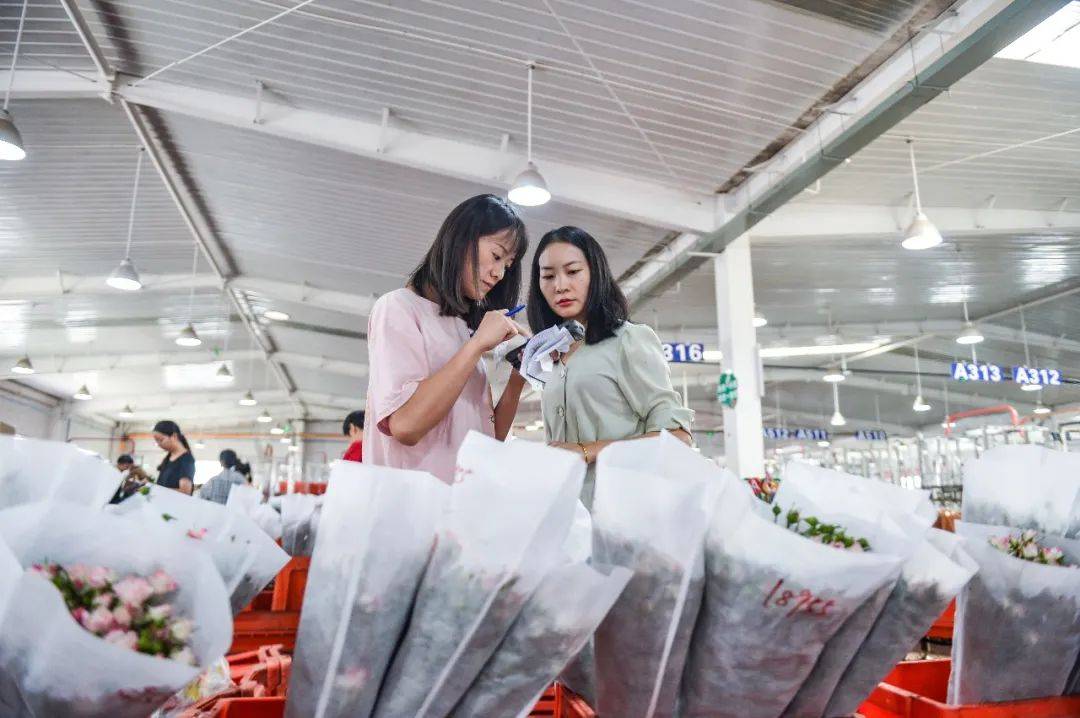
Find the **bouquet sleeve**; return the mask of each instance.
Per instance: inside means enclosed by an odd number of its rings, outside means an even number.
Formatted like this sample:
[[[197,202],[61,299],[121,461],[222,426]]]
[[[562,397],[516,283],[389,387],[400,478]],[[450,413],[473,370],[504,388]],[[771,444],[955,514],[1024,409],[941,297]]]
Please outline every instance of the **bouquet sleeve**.
[[[61,502],[31,504],[0,512],[0,538],[9,546],[23,568],[45,561],[66,565],[104,566],[121,574],[149,576],[163,569],[178,585],[172,603],[174,613],[194,621],[191,645],[196,665],[141,653],[106,642],[76,623],[57,588],[36,573],[21,572],[0,623],[0,672],[18,685],[25,708],[13,715],[58,718],[73,716],[109,716],[113,718],[143,718],[223,655],[231,640],[232,629],[226,590],[209,557],[166,530],[124,517]]]
[[[115,513],[139,518],[144,524],[165,528],[193,546],[200,546],[208,552],[226,585],[234,615],[247,606],[289,560],[288,555],[248,516],[222,505],[156,486],[147,486],[114,508]]]
[[[98,508],[106,505],[121,482],[120,472],[97,455],[66,443],[0,435],[0,510],[22,504],[55,499]]]
[[[695,621],[701,604],[704,579],[704,536],[719,493],[742,490],[734,478],[666,432],[657,437],[609,445],[599,456],[594,511],[594,559],[603,564],[624,566],[635,572],[627,587],[599,627],[594,640],[596,675],[596,704],[599,714],[631,718],[674,715],[680,682]]]
[[[869,633],[845,670],[828,703],[825,716],[838,716],[853,713],[878,684],[922,637],[978,568],[960,547],[960,540],[953,534],[931,528],[902,566],[900,577]]]
[[[549,570],[562,560],[562,548],[572,521],[585,470],[584,463],[572,453],[525,441],[502,443],[473,431],[466,437],[457,455],[456,482],[451,489],[448,508],[438,529],[436,548],[419,588],[410,624],[383,684],[375,713],[379,718],[443,718],[453,709],[494,651],[526,601]]]
[[[1046,545],[1062,549],[1069,566],[1042,565],[1006,554],[990,544],[989,539],[1020,533],[1016,528],[975,524],[965,521],[956,523],[956,533],[967,540],[965,549],[978,565],[979,571],[965,587],[958,598],[953,643],[953,661],[949,687],[949,703],[978,703],[1017,700],[1063,695],[1068,691],[1071,674],[1080,653],[1080,568],[1080,541],[1049,535],[1042,537]]]
[[[706,540],[707,582],[703,607],[695,629],[683,689],[683,716],[690,718],[774,718],[782,713],[810,673],[827,642],[859,608],[883,586],[896,579],[900,557],[847,550],[815,542],[765,518],[745,504],[755,500],[747,492],[734,501],[724,495]]]
[[[450,487],[430,474],[341,461],[332,471],[318,537],[312,557],[289,686],[286,716],[290,718],[368,718],[373,710],[383,678],[408,621],[416,591],[434,546],[436,523],[445,506]]]
[[[1013,445],[997,447],[984,452],[982,456],[965,462],[962,507],[962,515],[965,522],[1028,529],[1071,538],[1080,538],[1080,454],[1057,451],[1034,445]]]
[[[578,562],[553,569],[525,604],[511,628],[452,714],[453,718],[515,718],[530,711],[539,696],[571,658],[580,650],[625,587],[631,572],[626,568],[591,566]]]
[[[901,523],[901,529],[910,530],[907,524],[913,523],[929,528],[937,518],[938,512],[930,500],[928,492],[906,488],[880,480],[863,478],[799,461],[787,462],[776,496],[783,502],[786,494],[793,492],[812,501],[818,506],[826,506],[855,516],[871,504]]]

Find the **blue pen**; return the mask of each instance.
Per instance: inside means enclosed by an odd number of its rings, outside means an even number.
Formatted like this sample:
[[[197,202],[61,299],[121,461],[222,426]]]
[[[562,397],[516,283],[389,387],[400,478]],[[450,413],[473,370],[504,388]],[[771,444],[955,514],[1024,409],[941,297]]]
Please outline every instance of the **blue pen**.
[[[527,307],[524,303],[510,310],[506,314],[507,317],[513,317]]]

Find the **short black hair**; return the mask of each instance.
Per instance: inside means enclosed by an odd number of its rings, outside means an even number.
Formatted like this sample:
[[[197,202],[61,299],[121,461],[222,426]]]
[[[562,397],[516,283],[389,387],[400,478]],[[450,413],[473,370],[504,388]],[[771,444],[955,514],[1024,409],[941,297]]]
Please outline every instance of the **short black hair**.
[[[126,454],[121,454],[117,459],[117,464],[129,464],[134,465],[134,460],[130,455]]]
[[[586,344],[595,344],[614,335],[615,330],[629,319],[629,305],[610,268],[606,255],[596,239],[584,230],[573,226],[565,226],[548,232],[541,238],[532,260],[530,287],[528,301],[528,321],[533,332],[539,332],[563,321],[548,304],[540,289],[540,258],[543,251],[551,244],[561,242],[575,246],[583,252],[590,271],[590,283],[586,301]]]
[[[473,196],[461,203],[448,214],[424,258],[410,276],[409,285],[422,296],[432,295],[439,306],[441,315],[461,317],[472,329],[477,327],[485,311],[512,308],[519,297],[521,286],[520,260],[525,255],[528,245],[527,232],[523,221],[507,200],[492,194]],[[509,230],[515,244],[515,260],[499,282],[485,297],[481,304],[469,299],[462,286],[467,264],[472,262],[474,278],[478,272],[478,242],[481,237],[500,233]]]
[[[355,426],[359,429],[364,429],[365,411],[361,410],[356,410],[348,414],[344,420],[342,428],[344,436],[349,436],[349,431],[351,426]]]

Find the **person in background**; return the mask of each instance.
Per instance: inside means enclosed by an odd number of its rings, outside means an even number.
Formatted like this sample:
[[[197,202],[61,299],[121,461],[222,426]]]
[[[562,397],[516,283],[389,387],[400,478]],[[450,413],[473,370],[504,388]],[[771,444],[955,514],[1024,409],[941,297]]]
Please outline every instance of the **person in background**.
[[[468,432],[474,430],[502,440],[510,431],[525,380],[515,371],[495,407],[481,356],[523,330],[505,314],[518,300],[521,275],[520,263],[528,244],[525,224],[505,199],[487,193],[465,200],[448,214],[426,254],[404,287],[383,295],[375,302],[368,323],[369,376],[366,409],[372,420],[365,422],[363,453],[366,463],[397,468],[428,471],[448,483],[453,481],[457,450]]]
[[[532,261],[528,309],[529,324],[535,333],[569,320],[576,320],[586,328],[584,341],[575,341],[557,364],[542,392],[542,408],[546,438],[550,445],[575,452],[590,466],[581,497],[591,509],[595,473],[592,466],[599,452],[612,442],[655,435],[665,429],[688,444],[693,411],[684,407],[673,388],[659,338],[649,326],[628,322],[629,306],[611,271],[608,261],[598,242],[581,228],[566,226],[543,235]]]
[[[132,457],[126,453],[117,458],[117,468],[121,473],[122,481],[116,492],[110,501],[111,504],[117,504],[134,494],[137,490],[151,482],[149,477],[142,468],[136,465]]]
[[[362,442],[364,430],[364,424],[365,412],[361,410],[350,412],[343,422],[343,433],[351,442],[344,454],[342,458],[346,461],[362,462]]]
[[[220,473],[206,482],[200,489],[198,494],[200,498],[222,504],[226,504],[233,485],[243,485],[246,481],[244,470],[250,473],[250,469],[238,459],[236,452],[230,449],[225,449],[219,455],[219,459],[222,469]]]
[[[157,485],[172,489],[191,495],[194,487],[195,462],[187,440],[176,423],[170,420],[158,421],[153,428],[153,437],[159,448],[167,452],[158,469]]]

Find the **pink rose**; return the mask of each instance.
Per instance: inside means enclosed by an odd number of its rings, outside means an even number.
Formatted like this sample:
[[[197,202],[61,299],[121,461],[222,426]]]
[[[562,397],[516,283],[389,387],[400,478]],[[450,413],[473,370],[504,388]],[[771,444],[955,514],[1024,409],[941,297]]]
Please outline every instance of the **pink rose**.
[[[160,595],[176,590],[177,586],[176,582],[165,572],[159,569],[152,575],[148,579],[154,593]]]
[[[114,572],[107,568],[98,566],[90,569],[88,573],[88,582],[91,587],[98,588],[102,588],[115,579]]]
[[[78,607],[71,611],[72,617],[81,625],[85,626],[85,622],[88,615],[88,613],[85,608]]]
[[[200,540],[205,537],[208,531],[205,527],[197,530],[191,529],[187,530],[187,535],[192,538]]]
[[[92,603],[95,608],[100,607],[110,608],[115,598],[115,594],[111,592],[106,591],[95,596]]]
[[[188,619],[179,619],[172,623],[170,630],[172,637],[179,642],[187,642],[190,638],[194,629],[193,622]]]
[[[148,581],[144,578],[133,576],[129,576],[116,583],[113,587],[116,594],[125,604],[129,604],[140,608],[154,593],[153,589]]]
[[[113,630],[103,637],[106,642],[132,650],[136,650],[138,643],[138,637],[136,633],[132,631],[117,630]]]
[[[113,612],[103,607],[99,607],[87,615],[83,624],[86,629],[96,634],[103,634],[110,630],[114,624]]]
[[[67,569],[68,576],[75,588],[79,589],[86,585],[89,579],[89,569],[85,566],[81,564],[75,564]]]
[[[125,629],[130,627],[133,619],[132,613],[124,604],[112,611],[114,622],[121,628]]]
[[[1021,556],[1026,559],[1033,559],[1039,556],[1039,548],[1033,543],[1028,543],[1023,546],[1021,553]]]
[[[1048,563],[1057,564],[1062,562],[1063,558],[1063,550],[1057,547],[1051,547],[1043,550],[1043,557]]]

